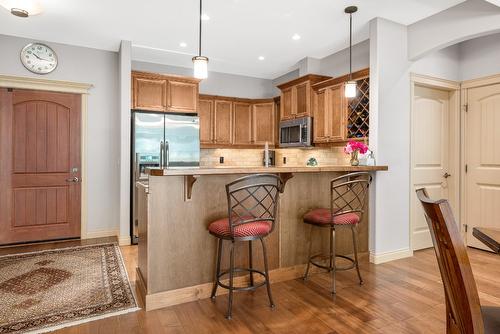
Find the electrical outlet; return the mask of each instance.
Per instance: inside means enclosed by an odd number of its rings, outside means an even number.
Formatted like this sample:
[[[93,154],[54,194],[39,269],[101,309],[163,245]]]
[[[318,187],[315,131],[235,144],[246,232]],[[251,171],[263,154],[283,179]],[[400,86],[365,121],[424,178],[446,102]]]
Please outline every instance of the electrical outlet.
[[[286,159],[287,161],[286,157],[283,157],[283,163],[285,166],[286,163]]]
[[[219,163],[222,164],[224,163],[224,158],[222,155],[219,159]]]

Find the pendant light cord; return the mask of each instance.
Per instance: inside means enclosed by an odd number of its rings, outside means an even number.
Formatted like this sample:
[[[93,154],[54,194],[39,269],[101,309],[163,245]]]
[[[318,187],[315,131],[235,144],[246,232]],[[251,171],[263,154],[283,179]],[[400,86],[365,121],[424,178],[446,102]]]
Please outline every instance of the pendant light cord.
[[[201,56],[202,38],[202,0],[200,0],[200,4],[199,8],[200,12],[199,19],[199,56]]]
[[[352,13],[350,13],[350,34],[349,57],[350,65],[349,63],[350,69],[349,80],[352,80]]]

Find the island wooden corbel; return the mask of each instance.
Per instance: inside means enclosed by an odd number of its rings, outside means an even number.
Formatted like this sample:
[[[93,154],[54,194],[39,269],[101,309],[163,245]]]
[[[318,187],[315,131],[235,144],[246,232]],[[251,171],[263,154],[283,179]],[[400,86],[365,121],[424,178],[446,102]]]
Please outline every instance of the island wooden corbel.
[[[184,178],[184,201],[190,201],[192,196],[192,188],[194,184],[199,176],[200,175],[185,175]]]
[[[285,173],[279,173],[279,176],[283,183],[282,188],[280,191],[282,193],[284,192],[285,186],[288,180],[294,177],[294,174],[289,172]]]

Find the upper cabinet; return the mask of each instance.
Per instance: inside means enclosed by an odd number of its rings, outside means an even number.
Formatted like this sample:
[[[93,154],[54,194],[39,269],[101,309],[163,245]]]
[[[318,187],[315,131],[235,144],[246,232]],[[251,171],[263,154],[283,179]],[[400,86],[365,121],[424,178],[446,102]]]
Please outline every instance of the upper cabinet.
[[[272,99],[258,99],[260,100],[225,97],[205,95],[201,95],[199,101],[200,106],[199,110],[200,124],[200,139],[202,146],[206,148],[211,147],[215,148],[226,147],[253,147],[263,145],[267,142],[273,147],[276,142],[276,112],[275,101]]]
[[[167,104],[166,100],[167,86],[167,80],[163,79],[159,79],[139,77],[133,77],[132,87],[133,91],[132,98],[133,98],[132,109],[138,109],[156,111],[166,111]]]
[[[255,103],[253,106],[252,116],[253,136],[253,143],[257,145],[263,145],[267,142],[271,145],[273,145],[275,141],[276,136],[275,134],[277,125],[275,121],[276,117],[275,110],[275,101],[269,102]]]
[[[199,80],[192,78],[171,76],[167,76],[153,73],[139,72],[132,72],[132,109],[152,111],[169,112],[194,113],[198,113],[198,90]]]
[[[281,91],[280,118],[281,121],[302,117],[312,116],[313,102],[312,98],[313,94],[312,85],[319,82],[329,79],[331,77],[316,75],[307,75],[277,86]]]
[[[317,144],[330,143],[342,143],[352,139],[361,140],[368,139],[369,133],[369,69],[353,72],[353,78],[357,83],[357,94],[355,98],[346,98],[344,94],[344,84],[349,78],[346,76],[332,79],[313,85],[313,115],[314,119],[313,128],[313,142]]]
[[[175,80],[173,79],[168,81],[168,111],[177,112],[185,112],[190,113],[197,112],[198,108],[198,83],[187,80]]]

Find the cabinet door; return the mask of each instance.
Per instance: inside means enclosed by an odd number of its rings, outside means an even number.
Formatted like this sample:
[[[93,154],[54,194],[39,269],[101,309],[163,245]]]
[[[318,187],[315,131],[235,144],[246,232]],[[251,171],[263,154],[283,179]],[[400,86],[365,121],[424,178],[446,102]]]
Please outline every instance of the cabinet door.
[[[314,95],[314,107],[313,130],[313,143],[323,143],[328,141],[329,135],[327,130],[328,124],[327,120],[328,116],[328,109],[329,101],[328,103],[329,93],[327,89],[316,92]]]
[[[295,97],[296,113],[296,117],[301,117],[310,116],[311,114],[310,108],[311,104],[311,90],[309,81],[295,86]]]
[[[267,141],[271,145],[273,145],[275,141],[275,112],[274,101],[269,103],[259,103],[253,105],[253,140],[254,144],[264,145]]]
[[[197,113],[198,95],[198,83],[193,83],[180,81],[176,81],[168,80],[168,111],[173,112]]]
[[[293,119],[295,114],[293,98],[293,88],[295,87],[289,87],[291,88],[284,89],[281,94],[281,98],[280,102],[281,106],[280,110],[281,120]]]
[[[198,112],[200,128],[200,144],[209,144],[214,142],[213,129],[214,129],[213,118],[213,100],[204,100],[200,99],[199,104]]]
[[[250,103],[234,102],[233,105],[234,122],[233,123],[234,139],[233,143],[237,145],[248,145],[252,143],[252,109]]]
[[[232,102],[228,101],[216,100],[214,107],[214,138],[216,143],[223,144],[231,144],[233,136],[233,129],[232,127],[233,123],[232,118],[233,114],[232,109]]]
[[[166,111],[167,104],[166,101],[167,85],[167,81],[163,79],[152,79],[136,77],[133,80],[133,108],[137,109],[155,111]]]
[[[328,92],[329,96],[328,101],[329,105],[327,109],[328,110],[327,117],[328,126],[327,128],[330,141],[342,141],[346,139],[345,135],[346,129],[346,124],[345,120],[346,116],[346,99],[344,95],[344,88],[343,84],[328,88]]]

